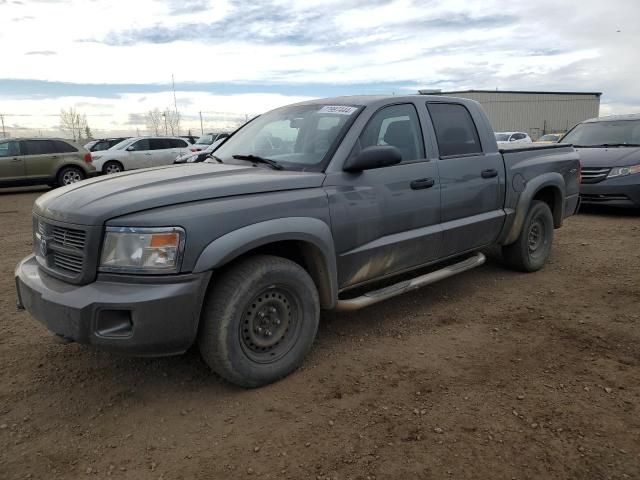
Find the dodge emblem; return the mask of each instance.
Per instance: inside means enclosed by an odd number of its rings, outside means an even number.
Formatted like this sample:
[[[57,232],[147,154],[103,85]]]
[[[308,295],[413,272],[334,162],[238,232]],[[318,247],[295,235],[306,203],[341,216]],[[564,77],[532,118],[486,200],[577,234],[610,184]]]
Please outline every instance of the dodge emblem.
[[[43,237],[41,237],[40,246],[40,252],[43,257],[46,257],[47,253],[47,243],[45,238]]]

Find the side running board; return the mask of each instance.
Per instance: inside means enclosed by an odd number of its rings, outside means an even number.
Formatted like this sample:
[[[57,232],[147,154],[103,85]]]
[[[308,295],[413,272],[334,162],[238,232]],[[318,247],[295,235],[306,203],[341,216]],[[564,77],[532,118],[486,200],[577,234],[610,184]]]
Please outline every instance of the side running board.
[[[473,256],[454,264],[432,272],[407,280],[403,281],[381,289],[365,293],[364,295],[352,299],[344,300],[338,300],[336,310],[341,311],[352,311],[360,309],[410,291],[417,289],[479,266],[485,262],[486,258],[484,254],[477,252]]]

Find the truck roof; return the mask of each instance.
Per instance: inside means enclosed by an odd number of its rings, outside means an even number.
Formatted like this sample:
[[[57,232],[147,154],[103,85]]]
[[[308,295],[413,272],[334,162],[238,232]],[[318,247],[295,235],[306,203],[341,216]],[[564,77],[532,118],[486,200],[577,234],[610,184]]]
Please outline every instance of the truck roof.
[[[337,105],[366,106],[388,103],[390,101],[399,103],[406,102],[412,102],[418,98],[433,102],[444,101],[450,101],[456,103],[478,103],[472,100],[458,97],[436,96],[429,96],[414,94],[409,95],[367,95],[341,96],[315,99],[297,103],[296,105],[313,105],[317,104],[328,105]]]

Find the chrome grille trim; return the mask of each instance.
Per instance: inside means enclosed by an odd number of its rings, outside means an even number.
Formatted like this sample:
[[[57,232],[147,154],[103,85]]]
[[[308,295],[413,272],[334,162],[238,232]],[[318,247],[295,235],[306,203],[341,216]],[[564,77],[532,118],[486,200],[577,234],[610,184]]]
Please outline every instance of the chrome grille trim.
[[[581,171],[582,183],[596,183],[601,181],[605,179],[611,170],[611,168],[601,167],[582,167]]]

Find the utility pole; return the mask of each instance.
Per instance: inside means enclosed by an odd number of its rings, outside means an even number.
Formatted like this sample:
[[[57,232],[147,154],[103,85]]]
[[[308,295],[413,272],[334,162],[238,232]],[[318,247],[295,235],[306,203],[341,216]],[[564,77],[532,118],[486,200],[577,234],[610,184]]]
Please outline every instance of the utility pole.
[[[199,114],[200,118],[201,130],[201,135],[204,135],[203,124],[202,113],[200,110]]]
[[[4,114],[0,114],[0,119],[2,123],[2,126],[3,138],[7,138],[6,135],[4,120]]]

